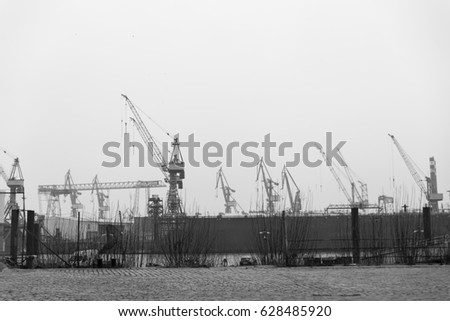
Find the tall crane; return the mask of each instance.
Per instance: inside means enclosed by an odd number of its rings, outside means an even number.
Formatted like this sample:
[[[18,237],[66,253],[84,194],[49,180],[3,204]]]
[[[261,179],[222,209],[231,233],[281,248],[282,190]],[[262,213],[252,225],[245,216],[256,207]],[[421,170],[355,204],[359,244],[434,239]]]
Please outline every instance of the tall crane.
[[[172,144],[172,153],[169,162],[164,158],[155,140],[148,130],[141,118],[135,106],[126,95],[122,94],[123,97],[134,116],[132,119],[141,137],[148,148],[151,148],[153,158],[156,162],[157,167],[160,169],[164,177],[165,182],[169,183],[169,189],[167,195],[167,209],[164,213],[169,216],[175,216],[184,215],[178,190],[183,188],[183,180],[185,177],[185,164],[180,149],[180,144],[178,135],[175,135]]]
[[[69,169],[65,175],[64,180],[64,184],[59,189],[54,186],[48,187],[48,192],[47,215],[50,216],[60,216],[61,214],[60,196],[63,195],[65,198],[68,194],[70,196],[71,204],[71,217],[76,217],[79,210],[83,208],[83,205],[79,202],[78,197],[81,194],[78,190],[74,182]],[[41,194],[41,186],[38,187],[38,193]]]
[[[351,171],[344,159],[342,154],[339,150],[338,153],[340,157],[341,157],[345,164],[343,167],[346,174],[347,178],[350,183],[353,203],[355,203],[355,199],[359,202],[360,206],[363,206],[368,204],[368,200],[363,198],[362,194],[364,194],[358,190],[357,185],[354,179]],[[361,189],[366,191],[367,193],[367,184],[364,183],[360,181],[358,181],[359,184]]]
[[[225,214],[229,214],[232,213],[232,208],[234,211],[234,213],[240,213],[237,209],[238,206],[241,210],[243,212],[242,208],[233,197],[231,193],[235,193],[235,190],[230,187],[221,167],[217,173],[216,178],[216,192],[219,187],[222,189],[223,195],[225,202],[224,207],[225,205]]]
[[[319,150],[323,158],[327,163],[327,164],[331,162],[330,166],[327,166],[337,182],[339,186],[339,187],[344,194],[350,206],[355,206],[356,203],[354,197],[354,193],[351,197],[350,195],[346,188],[341,179],[337,173],[334,167],[333,168],[332,160],[327,158],[326,154],[323,150],[322,146],[318,144],[316,146]]]
[[[79,210],[83,208],[83,205],[79,202],[78,197],[78,196],[82,194],[76,189],[74,185],[75,185],[69,169],[65,176],[65,180],[64,189],[69,192],[68,193],[70,197],[71,203],[71,216],[73,217],[77,217],[77,214]]]
[[[414,180],[427,200],[431,206],[434,213],[439,211],[438,205],[438,201],[443,201],[443,194],[437,192],[436,167],[434,157],[430,157],[430,172],[431,178],[424,175],[420,168],[416,165],[412,159],[399,143],[397,139],[393,136],[395,135],[388,134],[391,139],[398,150],[402,158]],[[423,176],[425,176],[425,180],[421,177],[418,171],[422,172]]]
[[[98,175],[96,175],[93,181],[92,185],[91,196],[95,192],[97,197],[98,207],[98,218],[100,219],[104,219],[107,212],[109,212],[110,208],[108,204],[109,195],[103,192],[99,185],[100,185],[99,178],[98,180]]]
[[[258,168],[256,181],[260,180],[260,175],[261,173],[263,183],[267,198],[267,207],[266,211],[270,214],[273,214],[275,211],[275,203],[280,201],[279,195],[275,189],[275,187],[279,185],[279,183],[274,181],[271,177],[269,171],[268,173],[267,167],[262,157],[261,157]]]
[[[289,198],[290,204],[290,212],[292,212],[292,214],[296,215],[300,214],[301,209],[302,207],[301,202],[300,191],[296,183],[288,169],[285,165],[282,171],[282,190],[286,185],[287,193]],[[290,181],[292,182],[295,188],[295,194],[294,196],[290,185]]]
[[[19,158],[13,155],[5,150],[2,151],[12,159],[13,159],[13,163],[11,171],[9,177],[6,173],[4,169],[0,166],[0,174],[5,181],[9,190],[9,200],[4,210],[4,220],[9,222],[11,215],[11,210],[19,208],[16,195],[19,194],[24,194],[24,180],[22,172],[20,165]]]
[[[344,205],[330,205],[327,209],[347,209],[353,207],[358,207],[362,209],[375,209],[379,210],[379,206],[375,204],[369,204],[368,197],[368,191],[367,184],[358,179],[357,183],[353,177],[353,176],[356,175],[349,167],[345,161],[342,153],[338,150],[338,154],[344,162],[345,164],[343,165],[346,178],[350,184],[351,188],[351,193],[349,193],[337,172],[332,161],[332,159],[328,158],[321,145],[317,144],[316,146],[319,150],[323,158],[329,166],[327,166],[334,177],[345,196],[347,198],[348,204]]]

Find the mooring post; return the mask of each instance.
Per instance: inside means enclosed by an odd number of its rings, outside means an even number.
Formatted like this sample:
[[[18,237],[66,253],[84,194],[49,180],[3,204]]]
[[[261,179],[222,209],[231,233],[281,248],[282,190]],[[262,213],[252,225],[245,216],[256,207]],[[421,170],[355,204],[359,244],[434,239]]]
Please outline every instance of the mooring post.
[[[19,209],[13,209],[11,213],[11,221],[10,242],[10,254],[11,260],[15,265],[17,262],[18,240],[19,224]]]
[[[432,238],[431,227],[431,207],[425,206],[427,207],[423,207],[423,222],[424,238],[425,240],[429,240]]]
[[[423,207],[423,226],[425,245],[425,256],[426,262],[430,262],[430,250],[428,246],[430,241],[432,237],[431,228],[431,207],[425,206],[427,207]]]
[[[284,250],[285,262],[286,266],[288,266],[290,265],[289,258],[289,250],[288,239],[287,228],[286,215],[284,209],[282,212],[282,228],[283,234],[282,232],[283,238],[283,245]]]
[[[77,217],[77,253],[76,257],[77,261],[77,266],[79,269],[80,265],[80,213],[78,210]]]
[[[34,254],[35,255],[39,255],[39,243],[41,232],[40,234],[41,226],[39,222],[37,223],[35,222],[33,229],[34,241],[36,241],[32,244],[34,244],[34,250],[33,248]]]
[[[33,266],[33,261],[35,253],[35,244],[36,240],[34,234],[35,212],[31,210],[28,210],[27,213],[26,237],[26,256],[27,254],[26,262],[26,266],[31,269]]]
[[[352,234],[353,256],[353,263],[358,264],[360,263],[360,237],[359,222],[359,218],[358,209],[358,207],[351,208],[351,216]]]

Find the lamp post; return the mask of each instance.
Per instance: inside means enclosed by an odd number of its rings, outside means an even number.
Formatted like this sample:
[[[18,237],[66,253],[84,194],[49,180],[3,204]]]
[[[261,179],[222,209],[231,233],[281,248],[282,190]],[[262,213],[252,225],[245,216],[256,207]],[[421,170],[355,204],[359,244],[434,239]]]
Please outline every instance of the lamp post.
[[[266,254],[264,260],[266,264],[268,263],[269,251],[269,246],[268,237],[270,234],[270,232],[268,231],[260,231],[259,234],[263,237],[266,249]]]

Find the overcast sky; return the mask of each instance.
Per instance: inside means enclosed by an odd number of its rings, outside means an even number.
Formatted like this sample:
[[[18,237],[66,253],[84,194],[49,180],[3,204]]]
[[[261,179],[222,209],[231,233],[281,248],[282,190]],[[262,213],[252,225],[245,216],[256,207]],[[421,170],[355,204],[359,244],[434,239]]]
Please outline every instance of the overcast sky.
[[[370,201],[375,203],[379,194],[393,195],[392,178],[394,174],[398,186],[417,199],[420,193],[387,133],[393,133],[423,171],[429,173],[428,157],[436,156],[439,190],[445,194],[444,205],[449,202],[450,177],[449,126],[450,83],[450,3],[445,1],[207,1],[0,1],[0,146],[19,157],[26,182],[28,208],[38,209],[37,185],[62,183],[69,168],[76,182],[90,182],[97,173],[101,181],[150,180],[163,179],[159,169],[131,167],[103,168],[102,145],[109,141],[120,141],[124,122],[128,117],[121,94],[127,94],[132,101],[172,134],[180,133],[182,141],[192,132],[200,142],[217,141],[225,145],[231,142],[261,141],[268,132],[276,142],[292,141],[299,150],[308,141],[325,142],[325,132],[332,132],[334,141],[347,141],[342,151],[350,167],[368,184]],[[291,171],[303,193],[308,194],[315,210],[332,203],[345,203],[345,198],[326,166],[314,169],[300,165]],[[223,199],[215,197],[215,175],[218,168],[186,168],[186,204],[202,211],[223,212]],[[223,168],[245,211],[256,204],[256,169],[240,168],[237,160],[232,168]],[[167,140],[160,128],[144,117],[150,131],[160,140]],[[111,200],[129,204],[129,191],[112,194]],[[277,167],[269,169],[274,179],[279,180],[284,159],[280,157]],[[9,173],[12,160],[1,154],[0,163]],[[128,125],[131,136],[139,140],[138,133]],[[165,195],[164,190],[155,190],[151,192]]]

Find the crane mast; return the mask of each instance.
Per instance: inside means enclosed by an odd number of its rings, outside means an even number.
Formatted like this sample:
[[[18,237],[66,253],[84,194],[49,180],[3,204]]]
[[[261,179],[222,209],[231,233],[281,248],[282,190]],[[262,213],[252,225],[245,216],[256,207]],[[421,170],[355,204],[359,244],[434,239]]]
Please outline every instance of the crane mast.
[[[175,216],[184,215],[178,190],[183,188],[183,180],[185,177],[185,164],[180,149],[179,135],[175,135],[172,144],[172,153],[169,162],[167,162],[157,145],[155,140],[146,127],[135,106],[126,95],[122,94],[122,95],[134,116],[133,121],[137,128],[140,135],[147,147],[151,149],[153,158],[156,162],[156,164],[163,174],[165,182],[169,183],[169,189],[167,195],[167,206],[165,214],[169,216]]]
[[[178,135],[175,135],[174,140],[172,143],[172,153],[171,158],[168,165],[169,179],[169,189],[167,199],[167,209],[166,214],[170,216],[175,216],[184,215],[180,198],[178,190],[183,188],[183,180],[185,177],[185,169],[184,171],[185,164],[181,155],[179,139]]]

